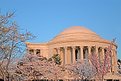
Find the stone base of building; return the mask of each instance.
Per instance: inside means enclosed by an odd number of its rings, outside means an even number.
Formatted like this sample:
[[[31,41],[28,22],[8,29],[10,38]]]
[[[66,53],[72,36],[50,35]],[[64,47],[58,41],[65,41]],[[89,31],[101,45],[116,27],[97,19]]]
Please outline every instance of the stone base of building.
[[[116,73],[112,74],[113,73],[108,73],[108,74],[104,76],[104,81],[121,81],[121,74]]]

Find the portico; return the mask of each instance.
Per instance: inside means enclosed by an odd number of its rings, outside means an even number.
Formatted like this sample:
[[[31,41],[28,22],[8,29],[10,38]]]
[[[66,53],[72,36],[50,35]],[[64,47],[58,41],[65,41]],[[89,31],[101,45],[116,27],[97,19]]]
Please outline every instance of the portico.
[[[106,51],[106,47],[92,46],[66,46],[62,47],[58,47],[56,48],[57,47],[53,48],[53,51],[54,49],[53,54],[59,54],[61,58],[62,59],[63,59],[62,63],[63,62],[62,64],[69,64],[73,63],[77,61],[82,61],[80,60],[88,59],[91,53],[92,54],[98,54],[98,55],[100,59],[100,60],[104,59],[105,51]],[[112,53],[116,52],[114,51],[116,50],[112,50]]]

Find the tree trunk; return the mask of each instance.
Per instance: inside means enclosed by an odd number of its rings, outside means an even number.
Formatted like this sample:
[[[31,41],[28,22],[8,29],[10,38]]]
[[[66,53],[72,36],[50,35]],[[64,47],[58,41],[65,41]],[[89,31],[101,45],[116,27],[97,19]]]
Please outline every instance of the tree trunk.
[[[104,81],[104,76],[102,76],[101,79],[101,81]]]

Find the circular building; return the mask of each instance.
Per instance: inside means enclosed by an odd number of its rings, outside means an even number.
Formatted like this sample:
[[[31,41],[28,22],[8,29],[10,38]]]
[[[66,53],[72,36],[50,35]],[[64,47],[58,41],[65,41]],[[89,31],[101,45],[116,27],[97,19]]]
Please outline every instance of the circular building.
[[[61,58],[62,62],[62,64],[70,64],[80,60],[88,59],[89,55],[94,53],[99,55],[100,60],[103,60],[104,56],[106,52],[106,48],[111,45],[112,45],[112,55],[111,62],[112,66],[111,70],[112,72],[116,72],[118,70],[116,69],[117,63],[117,47],[115,43],[113,43],[110,41],[102,38],[94,32],[84,27],[80,26],[75,26],[68,28],[63,31],[58,35],[50,41],[46,43],[26,43],[30,54],[35,54],[44,56],[48,58],[52,56],[54,54],[59,54]]]

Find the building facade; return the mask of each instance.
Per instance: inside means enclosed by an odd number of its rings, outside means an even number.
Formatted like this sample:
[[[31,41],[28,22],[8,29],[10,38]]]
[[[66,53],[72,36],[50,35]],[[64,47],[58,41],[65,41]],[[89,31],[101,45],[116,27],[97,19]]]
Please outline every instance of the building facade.
[[[110,72],[113,73],[117,73],[117,45],[113,43],[113,45],[111,41],[106,40],[102,38],[94,32],[84,27],[80,26],[74,26],[69,28],[68,28],[63,31],[58,35],[50,41],[46,43],[30,43],[28,42],[26,43],[28,52],[31,54],[35,54],[43,56],[48,58],[52,56],[54,55],[52,54],[59,54],[61,58],[62,62],[62,64],[70,64],[75,62],[75,61],[87,59],[90,54],[94,53],[98,54],[98,55],[101,61],[104,57],[105,52],[106,54],[106,47],[110,46],[111,43],[112,45],[112,53],[111,64],[112,66]]]

